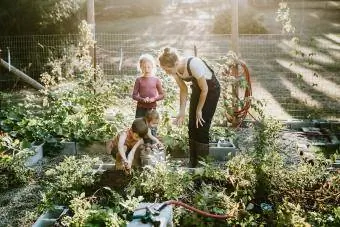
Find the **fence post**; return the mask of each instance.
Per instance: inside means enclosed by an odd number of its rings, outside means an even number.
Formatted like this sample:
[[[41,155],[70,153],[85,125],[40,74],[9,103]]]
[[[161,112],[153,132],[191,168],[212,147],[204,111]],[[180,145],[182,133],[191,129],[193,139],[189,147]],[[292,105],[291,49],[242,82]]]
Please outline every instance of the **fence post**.
[[[239,5],[238,0],[233,0],[232,3],[232,26],[231,24],[232,32],[231,36],[232,42],[232,50],[237,54],[235,55],[239,56],[239,39],[238,18],[238,9],[239,11],[238,3]],[[232,93],[234,97],[232,101],[233,110],[234,112],[234,116],[232,124],[232,126],[236,127],[237,123],[236,114],[239,110],[237,97],[239,97],[239,84],[237,83],[232,86]],[[238,64],[235,64],[237,65],[233,67],[231,71],[232,75],[236,77],[237,79],[238,71]]]
[[[231,26],[232,30],[231,29],[232,35],[231,33],[232,43],[232,49],[238,56],[239,54],[239,37],[238,20],[238,0],[233,0],[232,3],[232,22]]]

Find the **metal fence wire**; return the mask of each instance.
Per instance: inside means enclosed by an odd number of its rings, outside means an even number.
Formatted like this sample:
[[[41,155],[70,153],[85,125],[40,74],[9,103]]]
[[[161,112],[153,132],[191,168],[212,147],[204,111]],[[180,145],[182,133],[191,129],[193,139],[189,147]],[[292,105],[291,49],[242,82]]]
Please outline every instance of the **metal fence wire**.
[[[277,105],[283,107],[288,115],[298,118],[306,118],[306,112],[313,111],[317,108],[322,110],[329,117],[340,118],[340,80],[338,72],[340,67],[337,63],[339,59],[339,37],[330,34],[313,38],[307,37],[299,37],[300,41],[299,45],[295,45],[290,36],[273,34],[263,35],[239,35],[239,47],[241,59],[245,62],[250,71],[254,96],[259,99],[267,98],[274,112]],[[203,57],[213,63],[219,62],[221,58],[231,49],[231,35],[200,35],[194,36],[172,35],[150,35],[103,33],[95,33],[96,42],[95,61],[104,72],[108,79],[124,76],[134,76],[138,73],[136,67],[139,56],[144,53],[151,53],[156,57],[159,50],[166,46],[176,47],[183,55],[193,55],[196,46],[198,56]],[[43,71],[48,58],[61,56],[64,50],[71,44],[77,44],[79,36],[75,35],[33,35],[29,36],[0,36],[0,48],[2,52],[1,58],[28,75],[37,80]],[[13,85],[8,81],[17,81],[15,77],[2,68],[0,69],[1,91]]]

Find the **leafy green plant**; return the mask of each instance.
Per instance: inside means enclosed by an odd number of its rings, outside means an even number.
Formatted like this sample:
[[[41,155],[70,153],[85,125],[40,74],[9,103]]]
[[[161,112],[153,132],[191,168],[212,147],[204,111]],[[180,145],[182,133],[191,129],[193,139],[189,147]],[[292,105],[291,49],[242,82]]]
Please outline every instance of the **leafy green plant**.
[[[239,32],[242,34],[265,34],[268,32],[267,31],[261,23],[261,18],[257,17],[252,10],[246,9],[241,9],[240,12],[240,18],[249,18],[249,20],[244,20],[240,21],[239,28]],[[225,10],[216,16],[215,19],[213,27],[213,32],[217,34],[230,34],[231,32],[232,17],[231,16],[232,14],[230,9],[226,10]]]
[[[53,168],[49,169],[45,172],[45,177],[43,181],[44,188],[43,193],[43,206],[48,207],[54,205],[68,205],[71,200],[85,191],[86,187],[88,187],[94,184],[98,178],[98,175],[94,172],[93,167],[98,162],[99,158],[91,158],[87,156],[84,156],[78,159],[74,156],[68,156],[63,161]]]
[[[13,140],[8,134],[1,134],[0,137],[0,192],[11,188],[20,186],[29,181],[32,177],[32,173],[31,169],[25,166],[25,161],[31,152],[28,148],[22,148],[22,145],[18,139]]]
[[[147,199],[152,199],[156,195],[162,200],[177,199],[185,195],[193,186],[192,176],[187,172],[183,170],[171,170],[171,167],[169,163],[160,163],[154,167],[150,166],[146,166],[141,173],[135,176],[132,180],[127,190],[132,194],[142,195]]]
[[[160,124],[159,130],[159,134],[162,139],[163,144],[164,144],[167,149],[167,151],[170,155],[176,153],[180,153],[184,154],[187,152],[188,138],[188,129],[185,123],[181,126],[174,125],[173,123],[173,119],[169,116],[169,112],[163,112],[161,126]]]
[[[127,224],[127,220],[131,217],[133,212],[138,205],[141,201],[142,197],[137,198],[133,197],[129,197],[125,200],[118,194],[114,191],[107,187],[105,187],[97,190],[93,195],[89,197],[85,197],[85,194],[83,193],[70,201],[70,207],[72,211],[73,215],[71,216],[66,216],[62,218],[61,223],[66,226],[123,226]]]

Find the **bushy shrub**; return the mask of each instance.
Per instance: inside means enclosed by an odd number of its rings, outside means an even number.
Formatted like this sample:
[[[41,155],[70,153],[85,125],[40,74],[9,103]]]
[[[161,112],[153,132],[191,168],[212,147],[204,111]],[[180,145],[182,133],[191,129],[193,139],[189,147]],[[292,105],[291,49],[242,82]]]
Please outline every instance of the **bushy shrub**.
[[[94,172],[93,167],[98,161],[98,157],[93,159],[86,156],[78,159],[74,156],[68,156],[63,161],[53,168],[50,169],[45,172],[43,198],[43,206],[60,205],[68,205],[71,200],[76,197],[80,195],[84,192],[86,188],[94,184],[98,178],[97,174]]]
[[[28,182],[31,177],[32,177],[32,173],[31,169],[25,166],[25,161],[30,153],[29,149],[22,148],[20,141],[14,140],[7,134],[3,133],[4,134],[0,134],[0,192],[4,191],[11,188],[20,186]]]
[[[260,19],[256,18],[256,16],[253,12],[248,10],[244,10],[239,14],[239,18],[243,18],[244,19],[239,19],[239,33],[242,34],[265,34],[268,32],[265,28],[261,23]],[[213,33],[218,34],[231,34],[232,17],[231,16],[232,14],[230,9],[229,9],[222,12],[215,17],[213,28]]]
[[[158,14],[162,11],[164,4],[165,0],[141,0],[137,1],[131,0],[126,0],[123,2],[112,0],[104,0],[96,3],[97,14],[96,16],[98,20],[103,20],[121,18],[128,18],[148,16]]]

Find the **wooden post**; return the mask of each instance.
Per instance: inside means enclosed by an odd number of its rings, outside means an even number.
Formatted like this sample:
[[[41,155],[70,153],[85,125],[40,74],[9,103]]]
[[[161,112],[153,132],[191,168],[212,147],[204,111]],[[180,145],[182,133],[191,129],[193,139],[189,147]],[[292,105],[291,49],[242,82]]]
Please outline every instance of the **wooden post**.
[[[231,36],[232,46],[232,50],[237,54],[235,55],[239,56],[239,39],[238,18],[238,0],[232,0],[232,22],[231,28],[232,33]],[[238,120],[236,114],[239,110],[237,97],[239,97],[239,84],[238,82],[233,85],[232,86],[232,93],[233,97],[232,102],[234,113],[232,124],[233,127],[236,127],[238,124]],[[238,65],[236,65],[231,68],[231,73],[236,79],[238,76]]]
[[[194,56],[197,57],[197,48],[195,44],[194,47]]]
[[[232,45],[232,49],[237,55],[238,57],[239,53],[239,37],[238,20],[238,0],[232,0],[232,18],[231,33],[232,31],[231,37]]]
[[[0,60],[0,65],[1,65],[7,69],[12,73],[21,79],[25,82],[29,84],[33,87],[37,89],[37,90],[44,89],[44,86],[42,85],[38,82],[27,75],[13,66],[11,66],[5,61],[1,59]]]

